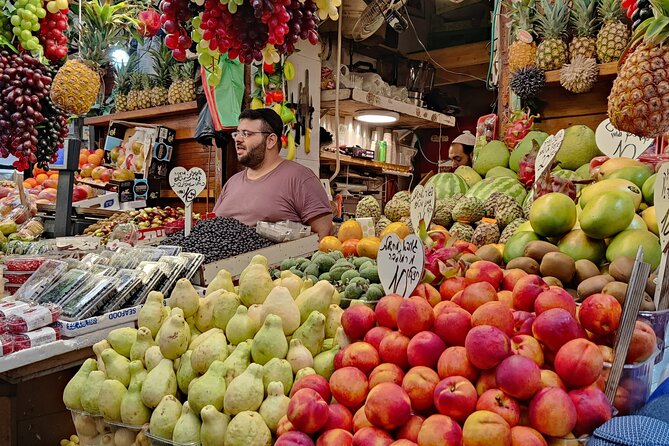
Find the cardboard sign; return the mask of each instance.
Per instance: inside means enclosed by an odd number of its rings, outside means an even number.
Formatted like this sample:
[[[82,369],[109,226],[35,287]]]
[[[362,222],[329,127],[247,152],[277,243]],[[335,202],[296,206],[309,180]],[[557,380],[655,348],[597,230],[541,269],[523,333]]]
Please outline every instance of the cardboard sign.
[[[200,167],[194,167],[188,170],[182,167],[175,167],[169,174],[169,182],[170,186],[175,192],[178,197],[184,202],[185,210],[185,224],[184,231],[186,236],[190,235],[192,224],[192,203],[197,197],[206,187],[206,173]]]
[[[410,296],[420,282],[423,274],[425,257],[423,244],[417,236],[412,234],[402,240],[395,234],[389,234],[382,239],[377,258],[379,277],[386,294],[396,293],[406,298]]]
[[[535,163],[535,179],[539,179],[552,164],[561,146],[564,139],[564,130],[561,130],[554,135],[549,136],[543,143],[538,152]]]
[[[424,187],[421,184],[415,187],[411,195],[411,201],[410,216],[413,227],[416,234],[419,230],[419,225],[421,220],[425,222],[425,227],[428,228],[432,219],[435,209],[436,192],[433,184]]]
[[[669,240],[669,163],[665,163],[661,165],[656,177],[654,189],[654,197],[656,217],[658,223],[661,247],[663,252],[666,251]]]
[[[595,133],[596,143],[601,152],[605,155],[611,158],[616,158],[623,157],[636,159],[645,152],[654,141],[654,139],[643,138],[630,133],[619,130],[615,128],[608,118],[599,124]]]

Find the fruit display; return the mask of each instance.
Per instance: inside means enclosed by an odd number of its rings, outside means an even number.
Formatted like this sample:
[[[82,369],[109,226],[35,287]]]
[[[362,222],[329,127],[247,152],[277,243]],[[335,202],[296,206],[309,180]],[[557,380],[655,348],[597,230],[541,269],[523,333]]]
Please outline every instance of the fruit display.
[[[83,234],[92,236],[103,237],[103,244],[118,224],[134,223],[140,229],[164,227],[183,218],[184,214],[184,209],[180,207],[175,208],[168,206],[162,208],[158,206],[143,208],[139,210],[122,212],[116,213],[110,217],[101,220],[89,226],[84,230]],[[200,214],[193,214],[193,220],[199,220]]]
[[[205,297],[201,298],[188,280],[179,279],[165,306],[164,295],[152,291],[138,315],[137,329],[128,327],[112,330],[106,338],[93,346],[96,358],[86,360],[64,389],[63,401],[69,409],[139,428],[148,423],[148,431],[139,434],[175,442],[214,445],[270,444],[288,412],[291,399],[300,390],[317,388],[329,402],[330,397],[328,380],[333,370],[333,360],[345,338],[340,320],[343,313],[336,290],[329,282],[305,280],[286,270],[273,281],[265,258],[256,255],[242,274],[238,286],[234,287],[230,273],[222,269],[207,288]],[[75,418],[75,427],[82,443],[100,435],[102,444],[118,444],[105,433],[99,434],[94,422],[89,426]]]

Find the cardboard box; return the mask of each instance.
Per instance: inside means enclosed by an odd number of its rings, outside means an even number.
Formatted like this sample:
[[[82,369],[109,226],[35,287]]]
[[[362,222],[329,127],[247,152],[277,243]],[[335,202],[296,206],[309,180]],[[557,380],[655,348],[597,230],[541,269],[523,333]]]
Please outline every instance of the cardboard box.
[[[86,319],[70,322],[62,320],[58,321],[61,331],[61,336],[69,338],[80,336],[96,331],[115,326],[136,321],[138,319],[138,315],[141,305],[115,311],[98,316],[94,316]]]

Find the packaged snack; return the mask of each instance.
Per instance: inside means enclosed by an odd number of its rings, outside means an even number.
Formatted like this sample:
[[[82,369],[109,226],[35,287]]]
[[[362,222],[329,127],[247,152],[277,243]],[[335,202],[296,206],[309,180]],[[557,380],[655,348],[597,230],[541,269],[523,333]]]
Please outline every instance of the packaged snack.
[[[22,309],[7,318],[7,327],[10,332],[16,334],[24,333],[44,327],[57,321],[61,313],[61,307],[55,304],[46,304],[44,305],[37,305]]]
[[[33,272],[30,271],[26,272],[8,271],[3,272],[3,276],[7,281],[8,284],[21,285],[25,283],[32,276]]]
[[[72,321],[84,319],[93,316],[116,292],[116,279],[104,276],[96,276],[95,280],[91,281],[83,287],[71,295],[63,304],[61,318],[67,321]]]
[[[4,320],[8,317],[16,313],[21,311],[22,309],[26,309],[30,306],[35,304],[27,302],[20,301],[9,301],[0,303],[0,320]]]
[[[41,256],[8,256],[4,258],[4,263],[7,271],[36,271],[47,259]]]
[[[15,292],[14,297],[18,300],[29,301],[34,300],[49,287],[58,280],[61,275],[65,271],[67,266],[65,262],[50,259],[44,262],[19,289]]]
[[[54,342],[61,339],[60,328],[57,324],[53,324],[53,325],[41,328],[40,329],[24,333],[16,334],[13,337],[13,351],[16,352],[30,348],[36,347]]]
[[[36,298],[37,303],[55,303],[59,304],[65,301],[70,295],[87,282],[91,280],[93,274],[79,269],[71,269],[62,275],[59,280],[43,293]]]
[[[477,122],[476,133],[476,146],[482,146],[495,139],[497,132],[497,126],[498,116],[495,114],[489,114],[479,118]]]
[[[0,351],[0,356],[6,356],[14,352],[14,337],[9,334],[0,334],[0,343],[2,347]]]

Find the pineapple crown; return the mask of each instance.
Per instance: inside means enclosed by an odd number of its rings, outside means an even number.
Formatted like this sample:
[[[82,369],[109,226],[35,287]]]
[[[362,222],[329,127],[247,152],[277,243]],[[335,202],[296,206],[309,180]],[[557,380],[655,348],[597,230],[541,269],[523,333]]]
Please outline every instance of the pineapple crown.
[[[569,10],[563,0],[555,0],[552,6],[548,0],[541,0],[541,5],[543,10],[543,14],[539,14],[536,19],[541,35],[546,39],[558,39],[563,37],[566,31],[569,20]]]
[[[669,40],[669,2],[666,0],[650,0],[653,11],[653,17],[647,19],[641,23],[635,31],[629,44],[628,48],[632,48],[642,42],[642,41],[652,46],[660,46]],[[621,56],[621,61],[625,59]]]
[[[602,0],[602,2],[598,8],[599,15],[601,16],[601,20],[606,23],[613,22],[617,21],[623,17],[625,13],[622,7],[621,0]]]
[[[571,15],[571,22],[578,37],[589,37],[593,36],[598,23],[598,18],[594,16],[595,8],[597,4],[597,0],[573,0]]]
[[[531,33],[533,32],[533,21],[534,19],[536,0],[510,0],[507,4],[510,19],[512,24],[511,29],[514,36],[520,29]]]
[[[145,73],[139,72],[134,72],[130,74],[130,79],[131,89],[136,90],[140,89],[142,88],[142,84],[143,74]]]
[[[137,63],[137,53],[132,53],[129,57],[128,61],[124,64],[122,64],[116,69],[115,80],[117,92],[123,94],[127,94],[130,89],[131,83],[131,78],[132,72],[136,71]]]
[[[172,66],[174,65],[174,61],[172,58],[170,49],[162,42],[158,48],[153,48],[149,50],[152,57],[152,67],[155,74],[153,77],[155,84],[159,87],[168,88],[171,82],[172,72]]]

